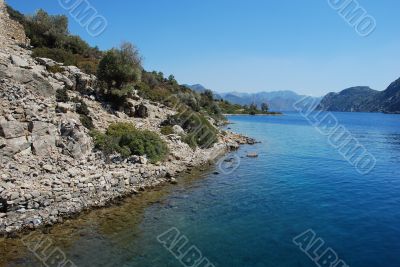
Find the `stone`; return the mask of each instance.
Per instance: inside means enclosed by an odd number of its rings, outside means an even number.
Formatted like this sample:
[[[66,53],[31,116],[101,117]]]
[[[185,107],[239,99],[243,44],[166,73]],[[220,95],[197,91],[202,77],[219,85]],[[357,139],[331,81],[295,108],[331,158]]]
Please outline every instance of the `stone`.
[[[257,158],[258,157],[258,153],[254,152],[250,152],[252,153],[248,153],[247,156],[248,157],[253,158]]]
[[[36,135],[41,136],[51,134],[51,135],[55,135],[57,131],[56,126],[52,124],[40,121],[34,121],[29,123],[28,130],[33,134],[31,135]]]
[[[43,169],[48,172],[52,172],[53,171],[53,167],[51,165],[47,164],[43,166]]]
[[[30,148],[31,144],[24,135],[21,137],[14,138],[8,139],[6,139],[6,146],[0,150],[0,155],[9,156],[11,156],[28,149]]]
[[[22,137],[23,136],[25,136],[26,132],[25,133],[26,128],[26,124],[20,122],[14,121],[10,121],[4,122],[0,122],[0,136],[6,138],[6,139]]]
[[[60,64],[58,64],[58,63],[51,59],[45,58],[36,58],[36,59],[38,63],[47,67],[53,67]]]
[[[20,57],[15,55],[11,55],[10,59],[11,59],[12,62],[15,66],[24,68],[29,67],[29,63],[24,59]]]
[[[2,218],[6,217],[6,213],[0,213],[0,218]]]
[[[174,133],[178,135],[180,135],[185,134],[185,133],[184,129],[180,126],[178,125],[174,125],[173,128]]]
[[[74,120],[66,120],[61,123],[60,131],[64,141],[64,146],[65,148],[63,152],[75,158],[81,158],[87,154],[91,149],[91,140],[88,136],[83,130],[83,126],[79,126]]]
[[[142,156],[140,156],[139,159],[139,163],[145,165],[148,163],[148,159],[146,157]]]
[[[69,111],[75,111],[75,109],[73,105],[72,104],[59,102],[56,107],[56,111],[60,113],[67,113]]]
[[[39,121],[29,122],[29,130],[32,134],[32,151],[35,155],[44,156],[49,155],[56,150],[56,139],[57,131],[56,127],[52,124]]]

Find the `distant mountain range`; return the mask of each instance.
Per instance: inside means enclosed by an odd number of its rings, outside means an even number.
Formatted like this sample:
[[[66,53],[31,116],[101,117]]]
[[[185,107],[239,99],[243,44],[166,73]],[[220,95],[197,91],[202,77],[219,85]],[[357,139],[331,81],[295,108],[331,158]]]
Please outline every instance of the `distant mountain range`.
[[[377,91],[365,86],[348,88],[338,93],[328,93],[321,101],[317,109],[328,111],[353,112],[374,112],[395,113],[400,114],[400,78],[394,82],[384,91]]]
[[[262,103],[268,103],[270,111],[282,112],[283,111],[294,111],[294,103],[295,103],[306,96],[296,94],[294,91],[274,91],[270,92],[248,93],[228,92],[230,93],[218,93],[214,92],[215,99],[223,99],[230,102],[230,103],[244,105],[249,105],[254,103],[260,108]],[[199,84],[194,85],[185,85],[193,90],[201,93],[208,89]],[[311,98],[311,97],[306,99],[309,101],[319,101],[323,98]],[[308,103],[302,102],[303,106]]]

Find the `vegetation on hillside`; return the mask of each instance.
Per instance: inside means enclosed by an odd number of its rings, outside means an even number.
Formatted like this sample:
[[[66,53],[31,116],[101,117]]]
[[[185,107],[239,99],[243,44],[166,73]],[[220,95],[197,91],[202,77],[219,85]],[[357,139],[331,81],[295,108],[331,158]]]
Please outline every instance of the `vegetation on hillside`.
[[[99,80],[97,96],[107,102],[111,103],[115,110],[124,110],[129,104],[127,100],[131,97],[135,91],[142,97],[165,105],[180,111],[177,115],[169,117],[162,125],[162,133],[166,135],[173,133],[172,126],[179,125],[188,133],[182,136],[183,140],[193,148],[198,147],[207,148],[212,146],[217,140],[218,130],[211,124],[210,120],[220,122],[225,120],[224,114],[264,114],[268,112],[268,105],[263,105],[260,110],[254,105],[246,106],[234,105],[226,101],[215,99],[212,91],[208,90],[198,93],[178,83],[173,75],[165,77],[163,73],[154,71],[150,72],[145,70],[142,66],[142,59],[137,48],[133,44],[124,43],[119,47],[103,52],[96,47],[92,47],[78,36],[71,35],[68,30],[68,20],[67,16],[50,15],[43,10],[38,10],[34,15],[26,16],[8,6],[8,11],[11,17],[21,23],[24,27],[28,38],[30,38],[34,57],[45,57],[69,65],[75,65],[90,74],[96,74]],[[153,162],[162,159],[167,152],[166,146],[155,133],[137,130],[132,125],[122,124],[116,124],[110,126],[106,133],[93,132],[94,139],[97,147],[107,153],[119,152],[124,156],[136,154],[141,155],[147,155]],[[93,129],[94,125],[85,102],[81,99],[77,98],[72,100],[76,105],[82,124],[89,129]],[[68,102],[69,100],[66,90],[58,90],[56,96],[58,102]],[[58,67],[48,70],[54,73],[61,72],[63,68]]]
[[[97,131],[92,131],[92,135],[94,139],[96,148],[101,150],[106,154],[118,153],[125,158],[134,155],[145,156],[153,163],[164,160],[169,151],[167,145],[156,133],[146,130],[138,130],[133,124],[127,123],[114,123],[109,126],[105,134]]]
[[[90,74],[95,74],[97,69],[97,65],[103,54],[97,47],[92,47],[78,36],[72,35],[69,33],[68,26],[68,17],[61,15],[50,15],[42,9],[38,10],[34,15],[26,16],[19,12],[8,6],[8,12],[11,18],[23,25],[27,36],[31,40],[31,44],[33,47],[33,56],[50,58],[56,61],[69,65],[74,65],[80,68],[84,71]]]

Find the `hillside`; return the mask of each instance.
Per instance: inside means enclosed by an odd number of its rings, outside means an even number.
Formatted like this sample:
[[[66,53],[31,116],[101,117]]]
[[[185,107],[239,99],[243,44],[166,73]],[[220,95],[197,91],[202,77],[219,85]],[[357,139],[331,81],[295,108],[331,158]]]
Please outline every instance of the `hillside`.
[[[352,112],[372,112],[395,113],[400,113],[400,79],[393,82],[385,91],[377,91],[367,87],[354,87],[346,89],[338,93],[330,93],[325,96],[317,109],[329,111]]]
[[[367,112],[370,110],[364,104],[376,97],[379,93],[379,92],[368,87],[364,86],[359,87],[355,87],[349,88],[344,90],[339,93],[329,93],[322,99],[318,109],[330,111],[355,112]]]
[[[131,44],[100,53],[101,57],[97,61],[97,56],[80,54],[79,50],[72,52],[69,47],[48,47],[49,34],[42,35],[41,31],[26,36],[26,28],[10,18],[4,2],[0,0],[0,170],[0,235],[61,222],[65,218],[89,208],[107,205],[114,200],[162,183],[175,182],[174,176],[193,167],[214,162],[221,154],[253,140],[217,128],[221,114],[217,102],[205,95],[200,95],[177,83],[173,77],[166,78],[160,73],[144,71],[134,48]],[[31,46],[32,37],[43,46],[40,51],[54,56],[54,51],[64,51],[67,60],[71,55],[80,62],[86,56],[96,67],[95,75],[78,67],[43,57],[38,57],[36,48]],[[39,15],[19,18],[26,27],[47,27],[48,33],[59,26],[55,22],[64,20],[41,11]],[[51,37],[66,42],[72,38],[66,30]],[[87,47],[85,43],[78,41],[80,47]]]

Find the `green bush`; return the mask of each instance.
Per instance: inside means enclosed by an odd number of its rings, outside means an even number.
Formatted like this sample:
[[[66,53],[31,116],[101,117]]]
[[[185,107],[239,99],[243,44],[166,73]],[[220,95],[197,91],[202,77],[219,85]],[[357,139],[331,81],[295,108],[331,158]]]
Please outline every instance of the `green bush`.
[[[174,131],[172,126],[163,126],[161,129],[161,133],[164,135],[169,135],[174,134]]]
[[[169,117],[163,122],[161,126],[168,126],[179,125],[189,133],[183,141],[190,145],[192,147],[198,146],[202,148],[211,148],[218,139],[217,135],[218,131],[202,114],[194,112],[188,111],[185,111]]]
[[[65,103],[69,101],[70,99],[67,92],[67,89],[63,88],[65,89],[57,89],[56,92],[56,101],[59,102],[63,102]]]
[[[72,100],[77,104],[76,107],[76,112],[79,114],[83,115],[88,116],[90,112],[87,105],[81,98],[76,97]]]
[[[83,126],[90,130],[91,130],[95,127],[94,126],[92,118],[86,115],[81,114],[80,116],[80,120]]]
[[[124,158],[133,155],[137,155],[142,156],[146,155],[150,162],[154,163],[165,159],[169,151],[167,145],[156,133],[146,130],[142,130],[136,129],[131,123],[114,123],[109,126],[105,134],[97,132],[92,133],[96,147],[105,153],[108,154],[116,152],[120,153]]]

